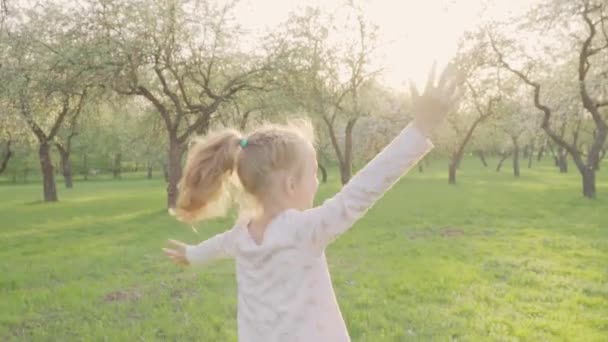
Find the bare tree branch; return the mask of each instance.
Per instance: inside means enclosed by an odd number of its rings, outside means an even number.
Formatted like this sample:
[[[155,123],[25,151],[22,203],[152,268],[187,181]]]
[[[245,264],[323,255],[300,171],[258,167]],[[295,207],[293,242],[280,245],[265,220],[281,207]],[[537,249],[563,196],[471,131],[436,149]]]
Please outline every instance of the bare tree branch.
[[[505,61],[504,57],[498,48],[492,35],[488,33],[488,35],[493,51],[497,54],[500,64],[509,71],[518,76],[521,80],[534,89],[534,103],[535,107],[543,112],[544,116],[543,115],[542,127],[550,137],[560,145],[567,149],[571,155],[578,155],[576,148],[568,143],[552,130],[550,126],[550,120],[552,115],[552,111],[548,106],[541,102],[540,97],[541,85],[538,83],[532,80],[522,72],[513,68],[509,63]]]

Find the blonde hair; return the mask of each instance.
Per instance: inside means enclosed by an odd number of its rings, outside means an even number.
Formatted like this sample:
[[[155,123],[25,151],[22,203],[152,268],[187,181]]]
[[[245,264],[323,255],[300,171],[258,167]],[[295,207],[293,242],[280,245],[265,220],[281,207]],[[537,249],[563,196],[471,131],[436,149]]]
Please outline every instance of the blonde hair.
[[[233,184],[242,189],[245,194],[259,202],[268,186],[274,170],[293,170],[302,159],[302,142],[314,143],[313,130],[309,120],[293,120],[284,125],[266,124],[246,135],[234,129],[225,129],[211,133],[204,137],[195,137],[189,148],[182,177],[178,185],[179,192],[176,207],[170,212],[181,221],[192,224],[197,221],[225,215],[229,207],[235,203],[229,184]],[[246,138],[246,144],[241,145]]]

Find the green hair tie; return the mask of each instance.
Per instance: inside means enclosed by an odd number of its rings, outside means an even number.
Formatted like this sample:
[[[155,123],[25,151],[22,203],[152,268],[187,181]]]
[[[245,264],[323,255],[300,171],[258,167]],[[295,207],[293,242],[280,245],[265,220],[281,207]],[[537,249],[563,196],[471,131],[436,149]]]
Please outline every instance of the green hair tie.
[[[243,148],[247,147],[248,143],[248,140],[246,138],[242,138],[244,139],[241,139],[240,144],[241,147]]]

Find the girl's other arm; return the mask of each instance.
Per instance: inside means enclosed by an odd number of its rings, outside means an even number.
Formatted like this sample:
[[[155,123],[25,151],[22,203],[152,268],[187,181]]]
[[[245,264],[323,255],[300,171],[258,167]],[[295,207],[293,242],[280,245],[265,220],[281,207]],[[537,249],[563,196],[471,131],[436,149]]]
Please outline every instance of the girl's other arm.
[[[163,249],[166,255],[179,265],[190,265],[205,264],[217,259],[229,257],[233,254],[233,231],[231,230],[216,235],[196,245],[191,245],[175,240],[169,240],[170,248],[165,248]]]

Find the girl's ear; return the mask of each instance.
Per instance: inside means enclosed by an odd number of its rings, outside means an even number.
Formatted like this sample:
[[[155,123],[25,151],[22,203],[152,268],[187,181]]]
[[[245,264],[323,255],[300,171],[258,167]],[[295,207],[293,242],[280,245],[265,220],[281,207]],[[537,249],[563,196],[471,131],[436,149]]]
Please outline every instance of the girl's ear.
[[[277,184],[277,190],[284,194],[288,196],[292,196],[295,192],[296,182],[295,184],[295,179],[286,172],[282,171],[278,171],[274,174]]]
[[[291,175],[287,175],[285,178],[285,187],[287,194],[289,194],[291,196],[295,194],[296,190],[296,183],[295,178]]]

